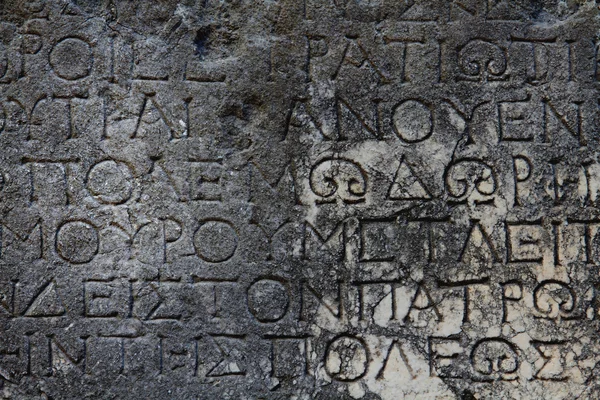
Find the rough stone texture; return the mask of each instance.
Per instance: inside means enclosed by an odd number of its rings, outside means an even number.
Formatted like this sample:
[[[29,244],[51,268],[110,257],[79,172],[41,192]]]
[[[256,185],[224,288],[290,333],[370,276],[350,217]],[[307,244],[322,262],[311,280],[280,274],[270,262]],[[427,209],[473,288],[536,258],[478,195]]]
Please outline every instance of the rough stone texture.
[[[598,4],[588,0],[1,0],[0,5],[0,398],[20,399],[599,399],[600,258],[599,33]]]

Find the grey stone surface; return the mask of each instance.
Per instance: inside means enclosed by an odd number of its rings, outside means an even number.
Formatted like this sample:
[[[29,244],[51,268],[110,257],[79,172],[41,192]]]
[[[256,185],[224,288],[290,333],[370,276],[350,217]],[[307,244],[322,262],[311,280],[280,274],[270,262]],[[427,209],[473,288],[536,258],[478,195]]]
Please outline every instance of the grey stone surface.
[[[600,181],[599,12],[597,2],[582,0],[0,0],[0,398],[15,399],[599,399]]]

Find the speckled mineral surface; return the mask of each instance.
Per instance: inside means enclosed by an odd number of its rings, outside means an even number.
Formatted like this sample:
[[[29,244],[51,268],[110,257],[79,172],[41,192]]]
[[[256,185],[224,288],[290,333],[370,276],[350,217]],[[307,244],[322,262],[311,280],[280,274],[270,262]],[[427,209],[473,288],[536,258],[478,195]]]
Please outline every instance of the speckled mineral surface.
[[[4,399],[340,399],[389,400],[412,399],[600,399],[600,54],[600,13],[597,1],[585,0],[0,0],[0,397]]]

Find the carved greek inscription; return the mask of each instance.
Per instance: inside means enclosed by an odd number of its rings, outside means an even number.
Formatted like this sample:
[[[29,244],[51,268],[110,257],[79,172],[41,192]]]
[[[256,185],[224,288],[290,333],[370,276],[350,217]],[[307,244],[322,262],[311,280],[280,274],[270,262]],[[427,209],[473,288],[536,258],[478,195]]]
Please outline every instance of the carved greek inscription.
[[[439,398],[520,398],[593,399],[600,390],[595,378],[599,355],[600,165],[597,139],[600,125],[598,7],[592,1],[424,0],[309,0],[242,3],[210,0],[145,2],[33,0],[0,4],[0,390],[6,398],[127,398]]]

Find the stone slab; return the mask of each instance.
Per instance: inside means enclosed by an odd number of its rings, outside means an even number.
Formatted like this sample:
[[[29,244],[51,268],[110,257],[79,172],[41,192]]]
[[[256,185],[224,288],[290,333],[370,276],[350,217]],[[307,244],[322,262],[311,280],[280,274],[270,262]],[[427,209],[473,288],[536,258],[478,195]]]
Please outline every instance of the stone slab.
[[[586,0],[71,0],[0,0],[0,397],[10,399],[599,399],[600,181],[599,12],[597,2]]]

